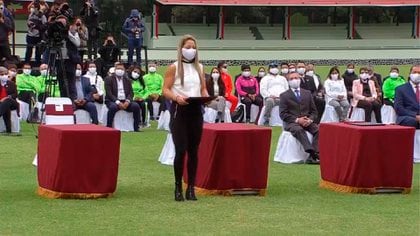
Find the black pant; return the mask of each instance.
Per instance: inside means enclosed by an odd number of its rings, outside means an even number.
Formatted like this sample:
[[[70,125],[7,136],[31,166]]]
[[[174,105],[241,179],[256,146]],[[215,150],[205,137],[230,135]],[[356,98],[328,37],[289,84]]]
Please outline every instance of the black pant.
[[[11,110],[16,110],[18,106],[18,103],[13,99],[9,98],[2,102],[0,102],[0,116],[3,117],[4,122],[6,127],[6,131],[7,133],[11,133]]]
[[[367,122],[371,122],[371,115],[372,111],[374,112],[377,124],[378,123],[382,123],[381,116],[381,104],[376,100],[372,102],[370,102],[363,100],[359,100],[357,104],[357,107],[364,109],[365,113],[365,121]]]
[[[388,105],[394,107],[394,103],[390,100],[387,98],[385,98],[383,99],[384,105]]]
[[[322,116],[324,112],[325,108],[325,100],[321,97],[314,97],[314,102],[317,109],[318,114],[317,115],[316,119],[313,121],[317,124],[319,124]]]
[[[195,185],[196,172],[198,163],[198,149],[201,139],[203,124],[203,118],[201,105],[191,104],[184,106],[179,105],[174,101],[171,106],[170,112],[171,114],[170,127],[175,147],[174,169],[175,181],[179,185],[182,181],[185,154],[188,153],[188,185]]]
[[[263,101],[262,97],[258,96],[257,95],[254,101],[253,101],[248,97],[241,97],[241,101],[244,105],[245,103],[246,111],[246,119],[249,120],[251,115],[251,105],[254,104],[258,106],[259,106],[259,114],[263,105]],[[258,121],[258,118],[257,119]]]
[[[32,100],[34,99],[34,95],[35,96],[33,91],[21,91],[18,95],[18,99],[28,104],[29,104],[29,112],[31,112],[32,104]]]
[[[290,124],[286,124],[285,130],[291,132],[294,137],[301,143],[304,149],[307,153],[319,152],[318,147],[318,131],[319,129],[317,124],[313,123],[307,127],[303,127],[296,123],[288,123]],[[313,139],[312,144],[309,140],[307,136],[306,131],[307,131],[313,135]]]
[[[146,104],[145,106],[146,102],[144,101],[135,101],[139,106],[140,107],[141,117],[141,123],[144,124],[146,123]]]
[[[158,100],[157,98],[157,103],[158,101],[160,105],[159,108],[159,114],[154,114],[153,104],[153,100],[149,98],[147,99],[146,100],[149,112],[152,119],[154,118],[154,115],[159,115],[162,111],[166,110],[165,101],[164,97],[163,96],[159,96]]]
[[[6,45],[0,45],[0,61],[4,58],[6,58],[6,60],[11,60],[10,46],[8,44]]]
[[[134,131],[138,131],[139,129],[140,112],[140,108],[138,104],[135,102],[131,102],[125,111],[134,113],[133,114],[133,118],[134,120],[133,127]],[[112,125],[115,115],[116,112],[120,110],[118,106],[115,102],[107,102],[106,104],[109,110],[108,109],[107,122],[107,127],[112,127]]]
[[[70,98],[77,97],[77,93],[75,83],[75,76],[76,64],[74,63],[69,59],[65,59],[62,63],[61,59],[56,61],[57,69],[57,79],[59,84],[60,94],[63,97],[68,97]]]

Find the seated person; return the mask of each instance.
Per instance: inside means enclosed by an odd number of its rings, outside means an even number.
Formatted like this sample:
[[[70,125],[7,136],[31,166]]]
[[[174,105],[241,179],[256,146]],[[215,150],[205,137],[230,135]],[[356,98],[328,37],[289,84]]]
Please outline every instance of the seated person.
[[[333,106],[339,118],[339,122],[347,120],[347,117],[350,105],[347,99],[347,92],[343,78],[341,78],[340,73],[337,67],[332,67],[329,72],[327,79],[325,82],[326,101],[328,105]]]
[[[158,116],[161,112],[166,110],[165,102],[165,98],[162,96],[163,76],[156,72],[158,66],[154,63],[150,63],[148,69],[149,73],[143,76],[144,81],[147,89],[147,97],[146,101],[148,105],[148,108],[151,120],[154,120],[155,115]],[[154,114],[153,107],[153,102],[157,102],[160,104],[159,107],[159,114]]]
[[[6,133],[11,133],[11,110],[17,110],[19,106],[18,102],[16,101],[17,95],[17,91],[16,86],[13,82],[8,79],[8,70],[4,67],[0,66],[0,117],[2,117],[4,121],[6,129]]]
[[[420,65],[416,65],[411,68],[410,73],[410,81],[396,88],[395,97],[394,107],[397,115],[396,124],[401,125],[415,127],[416,129],[420,129]]]
[[[222,77],[221,79],[221,74],[220,70],[216,67],[213,67],[211,71],[210,76],[209,78],[206,78],[206,86],[209,96],[216,96],[217,98],[211,101],[207,106],[217,111],[217,115],[216,122],[217,124],[219,122],[224,123],[225,114],[226,100],[224,96],[225,94],[225,87]]]
[[[94,101],[92,95],[92,87],[88,78],[76,75],[75,82],[76,93],[76,97],[72,98],[75,108],[75,110],[80,109],[86,110],[90,115],[93,124],[98,124],[98,115],[96,107],[94,104]],[[77,70],[81,70],[81,65],[77,64],[76,68]]]
[[[18,67],[14,64],[8,64],[7,67],[8,71],[9,79],[10,80],[16,84],[17,68]]]
[[[369,79],[370,75],[368,74],[368,70],[365,66],[359,69],[359,75],[360,79],[353,81],[352,94],[353,94],[352,105],[354,107],[358,107],[364,109],[365,113],[365,122],[371,122],[371,114],[373,110],[377,123],[382,123],[381,118],[381,111],[380,113],[381,105],[378,96],[374,81]]]
[[[279,75],[279,71],[277,63],[270,63],[268,67],[268,74],[263,77],[260,83],[260,95],[264,98],[265,112],[263,115],[264,117],[264,125],[268,125],[271,115],[272,110],[274,106],[278,106],[280,103],[280,95],[285,91],[289,89],[288,83],[285,77]]]
[[[355,66],[353,63],[349,63],[351,64],[348,64],[346,70],[343,74],[342,77],[344,80],[347,92],[347,98],[349,102],[352,100],[353,96],[352,91],[353,81],[358,79],[358,75],[355,72]]]
[[[284,123],[284,130],[291,132],[294,137],[301,143],[305,151],[311,155],[309,157],[305,163],[311,164],[315,164],[319,163],[318,138],[318,125],[314,123],[314,119],[317,117],[317,110],[311,92],[307,90],[300,88],[301,78],[298,72],[290,72],[287,77],[290,88],[280,95],[280,103],[279,108],[280,112],[280,116]],[[310,132],[313,136],[313,140],[311,144],[305,132],[306,131]]]
[[[112,127],[113,122],[116,112],[120,110],[124,110],[128,112],[132,112],[134,120],[133,127],[134,131],[137,132],[139,131],[140,116],[140,108],[138,104],[133,101],[133,91],[131,82],[125,75],[125,68],[122,63],[118,63],[115,67],[115,75],[110,76],[106,78],[105,83],[105,88],[106,94],[105,99],[105,103],[109,110],[107,118],[107,127]]]
[[[236,82],[236,89],[241,99],[241,103],[245,104],[246,112],[246,122],[249,123],[250,121],[251,105],[254,104],[258,106],[260,111],[263,104],[263,100],[259,93],[259,87],[258,82],[251,74],[251,69],[249,65],[241,65],[242,74],[238,78]],[[258,121],[258,115],[257,118]]]
[[[226,94],[224,96],[228,102],[229,101],[231,103],[230,112],[233,113],[238,103],[238,98],[232,94],[233,90],[232,92],[234,85],[233,87],[232,79],[229,73],[228,72],[228,66],[226,62],[224,61],[220,61],[217,66],[219,70],[221,73],[221,79],[223,80],[225,87],[225,92]]]
[[[383,88],[383,93],[384,99],[383,101],[385,105],[394,106],[395,90],[399,85],[405,84],[405,81],[403,77],[399,75],[399,69],[396,67],[391,67],[390,73],[391,74],[384,79]]]
[[[48,64],[41,64],[39,70],[40,68],[40,76],[37,77],[37,83],[38,81],[37,90],[37,94],[38,102],[39,102],[43,103],[47,97],[51,96],[56,97],[60,97],[60,91],[58,86],[58,82],[56,77],[49,74],[48,68]]]
[[[94,101],[98,103],[103,104],[104,100],[103,101],[104,93],[104,83],[103,79],[97,72],[97,67],[95,63],[93,62],[88,62],[88,69],[86,73],[86,74],[82,76],[88,78],[92,87],[93,91],[92,98],[93,96]]]
[[[138,65],[133,65],[129,68],[128,72],[129,72],[128,76],[131,80],[133,92],[133,100],[139,105],[141,112],[141,117],[140,126],[142,127],[146,127],[146,112],[147,114],[146,107],[146,100],[148,97],[146,86],[143,77],[144,73]]]
[[[266,76],[266,71],[264,67],[262,66],[258,68],[258,73],[255,77],[259,84],[260,84],[261,81],[264,76]]]
[[[32,69],[30,64],[26,63],[23,67],[23,74],[18,74],[16,78],[16,83],[18,94],[18,99],[28,104],[29,104],[29,111],[31,111],[32,103],[34,100],[35,95],[38,82],[37,81],[36,77],[31,75]]]

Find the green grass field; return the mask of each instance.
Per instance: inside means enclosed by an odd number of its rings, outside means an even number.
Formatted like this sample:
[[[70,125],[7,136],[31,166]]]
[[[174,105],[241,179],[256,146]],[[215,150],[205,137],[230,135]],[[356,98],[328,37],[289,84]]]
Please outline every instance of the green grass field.
[[[123,133],[122,140],[117,191],[112,198],[96,200],[54,200],[41,198],[35,194],[37,186],[36,168],[31,165],[36,149],[37,142],[33,126],[22,123],[22,137],[0,137],[0,235],[177,235],[300,235],[307,234],[330,235],[419,235],[420,219],[420,202],[419,187],[420,165],[414,166],[413,188],[412,193],[407,195],[393,194],[375,195],[343,194],[321,189],[317,186],[320,179],[319,166],[305,165],[283,165],[272,161],[281,128],[273,128],[270,160],[268,192],[266,197],[244,196],[229,197],[217,196],[199,196],[198,202],[174,202],[173,197],[173,167],[161,165],[157,160],[167,132],[155,130],[156,124],[140,133]]]

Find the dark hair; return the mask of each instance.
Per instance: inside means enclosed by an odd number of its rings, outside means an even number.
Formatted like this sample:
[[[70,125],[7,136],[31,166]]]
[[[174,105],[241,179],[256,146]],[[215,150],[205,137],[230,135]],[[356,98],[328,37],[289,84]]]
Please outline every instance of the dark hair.
[[[11,64],[13,63],[7,65],[8,70],[13,69],[17,69],[17,68],[16,64]]]
[[[265,70],[266,72],[265,67],[261,66],[262,67],[259,67],[257,71],[259,72],[262,68],[263,69],[265,73]]]
[[[223,79],[221,79],[221,72],[219,68],[217,67],[212,67],[212,69],[210,71],[210,77],[214,70],[217,70],[219,72],[219,76],[220,76],[217,82],[218,84],[220,93],[225,93],[226,91],[225,85]],[[207,91],[210,93],[214,94],[214,90],[213,83],[214,83],[213,79],[210,79],[206,82],[208,83],[212,86],[207,86]],[[224,96],[224,94],[220,95],[223,96]]]
[[[226,61],[222,60],[223,61],[219,61],[218,65],[217,63],[217,68],[221,68],[225,63],[226,65]]]
[[[359,73],[361,73],[362,70],[367,71],[369,71],[367,67],[362,67],[359,69]]]
[[[398,71],[399,73],[399,68],[395,66],[393,66],[390,68],[390,72],[394,70]]]
[[[280,67],[285,65],[288,66],[289,66],[289,64],[285,62],[282,62],[280,65]]]
[[[339,70],[337,66],[333,66],[335,67],[330,68],[328,75],[328,78],[330,78],[330,76],[332,73],[332,72],[336,71],[334,72],[338,72],[339,76],[340,74]]]
[[[241,71],[246,70],[244,69],[249,69],[250,71],[250,68],[251,70],[250,65],[246,64],[243,64],[241,67]]]
[[[132,72],[136,69],[138,69],[140,71],[140,75],[138,79],[137,79],[140,84],[144,90],[145,88],[145,83],[143,78],[144,72],[139,65],[131,65],[128,69],[128,77],[131,79],[133,79],[131,73],[132,75]]]

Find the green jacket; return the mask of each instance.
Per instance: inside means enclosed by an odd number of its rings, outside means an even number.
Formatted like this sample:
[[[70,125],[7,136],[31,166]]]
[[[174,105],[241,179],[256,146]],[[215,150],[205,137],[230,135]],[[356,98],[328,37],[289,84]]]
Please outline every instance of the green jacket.
[[[138,80],[132,80],[132,87],[134,95],[134,99],[140,98],[144,100],[149,97],[148,96],[147,87],[143,87]]]
[[[163,77],[159,74],[155,72],[156,73],[149,73],[143,76],[147,90],[147,97],[152,94],[157,94],[162,95],[163,79]]]
[[[29,75],[22,74],[18,74],[16,77],[16,83],[18,92],[25,91],[31,91],[36,92],[37,90],[38,84],[37,77]]]
[[[395,93],[395,88],[399,86],[406,83],[406,82],[402,76],[400,76],[396,78],[392,78],[388,76],[384,79],[385,81],[383,85],[383,94],[384,98],[386,98],[392,101],[394,101]]]
[[[37,94],[45,93],[46,87],[47,86],[45,82],[46,82],[46,77],[41,75],[42,76],[35,77],[36,79],[36,90]],[[55,80],[56,82],[56,84],[50,89],[54,91],[53,97],[60,97],[60,93],[57,79],[55,78],[57,77],[51,77],[51,80]]]

